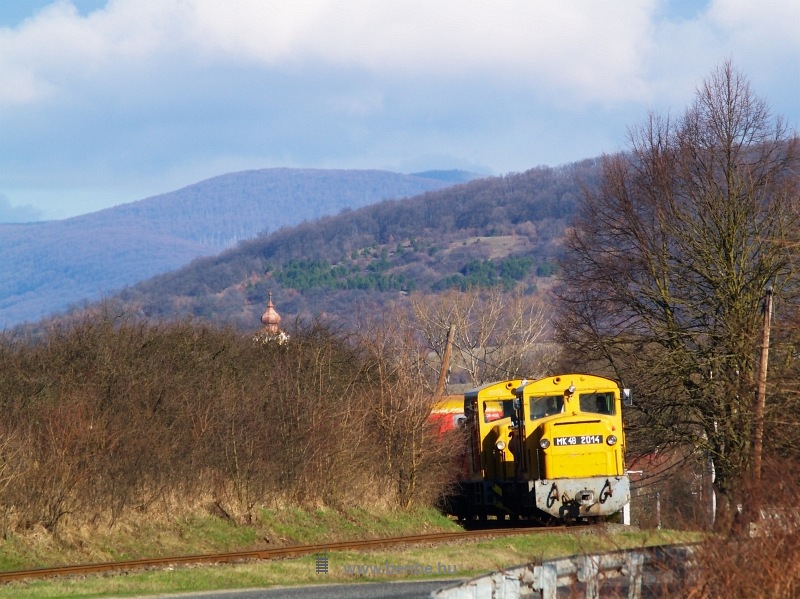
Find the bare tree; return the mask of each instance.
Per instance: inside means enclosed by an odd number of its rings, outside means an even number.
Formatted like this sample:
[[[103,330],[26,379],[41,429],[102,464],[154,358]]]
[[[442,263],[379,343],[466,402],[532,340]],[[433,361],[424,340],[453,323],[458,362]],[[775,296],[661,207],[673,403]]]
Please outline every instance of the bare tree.
[[[434,399],[432,392],[432,381],[425,367],[427,351],[408,323],[408,311],[397,308],[382,315],[363,318],[361,322],[361,343],[370,349],[374,362],[371,374],[370,396],[368,416],[373,432],[381,468],[375,474],[383,474],[383,478],[394,493],[398,505],[403,508],[433,503],[447,488],[455,473],[454,458],[461,449],[458,437],[454,435],[440,436],[436,427],[430,420]]]
[[[535,376],[546,372],[556,353],[553,345],[550,341],[547,308],[538,296],[504,293],[499,287],[488,290],[475,289],[464,292],[453,290],[440,295],[415,297],[412,301],[418,331],[441,360],[436,366],[440,368],[450,325],[456,325],[451,369],[465,371],[472,385],[477,386],[485,382],[507,378],[517,375]]]
[[[800,302],[791,302],[779,297],[775,303],[771,331],[769,364],[766,390],[768,400],[765,408],[763,446],[765,458],[776,459],[784,463],[788,460],[793,460],[800,465],[800,443],[796,442],[800,434],[800,364]],[[791,248],[794,259],[793,276],[800,277],[800,242],[794,242]],[[800,212],[800,194],[795,198],[796,210]]]
[[[697,90],[695,100],[679,119],[655,115],[631,131],[629,152],[604,158],[600,188],[587,192],[574,228],[568,235],[563,284],[558,292],[560,301],[559,338],[585,361],[601,365],[637,391],[642,421],[631,437],[649,448],[667,443],[686,443],[711,457],[716,469],[716,490],[728,499],[735,495],[737,479],[747,472],[753,421],[753,406],[762,319],[761,302],[766,287],[771,285],[784,302],[793,302],[797,295],[796,247],[786,241],[797,238],[798,140],[780,119],[771,116],[766,102],[755,95],[745,77],[728,61],[716,69]]]

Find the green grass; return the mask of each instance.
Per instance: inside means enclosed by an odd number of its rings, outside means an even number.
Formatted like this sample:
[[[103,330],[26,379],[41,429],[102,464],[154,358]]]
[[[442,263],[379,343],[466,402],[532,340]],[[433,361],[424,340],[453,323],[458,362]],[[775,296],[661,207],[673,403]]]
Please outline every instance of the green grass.
[[[587,552],[695,540],[685,534],[656,531],[645,533],[614,527],[625,532],[594,534],[574,532],[542,533],[485,540],[465,540],[434,546],[413,546],[362,552],[330,552],[328,574],[316,574],[315,556],[214,566],[189,566],[157,571],[135,571],[77,579],[37,580],[0,586],[0,598],[40,599],[58,597],[79,598],[140,596],[164,593],[369,580],[394,580],[411,577],[404,573],[359,575],[346,573],[345,566],[402,566],[410,565],[429,566],[437,576],[440,564],[461,578],[542,558]],[[182,555],[303,543],[319,543],[459,529],[453,522],[430,509],[413,512],[285,508],[262,511],[252,526],[238,526],[229,521],[209,516],[192,516],[178,519],[170,524],[145,522],[91,535],[74,533],[70,538],[57,540],[40,535],[10,538],[0,542],[0,563],[8,570],[44,565],[106,561],[168,555]]]
[[[451,520],[432,509],[425,509],[408,512],[400,511],[380,511],[370,512],[362,508],[347,508],[340,510],[325,508],[308,511],[294,507],[277,510],[261,510],[259,516],[260,524],[274,532],[275,540],[297,544],[305,544],[341,540],[374,538],[415,534],[428,531],[456,531],[460,528]]]
[[[0,598],[38,599],[58,597],[80,598],[141,596],[150,594],[292,585],[426,578],[404,574],[362,575],[346,574],[345,567],[361,566],[384,567],[387,563],[398,571],[410,565],[430,566],[436,578],[448,577],[436,571],[442,566],[459,578],[475,576],[486,572],[527,562],[536,559],[657,544],[695,540],[693,536],[665,531],[645,533],[633,532],[593,535],[566,532],[507,537],[490,540],[452,542],[434,547],[420,546],[364,552],[332,552],[328,554],[329,574],[316,574],[315,556],[227,565],[177,568],[167,571],[135,572],[110,576],[92,576],[80,580],[36,581],[10,584],[0,588]]]
[[[457,530],[458,526],[432,509],[412,512],[351,509],[338,510],[327,508],[305,510],[295,507],[260,510],[253,524],[243,525],[210,515],[187,515],[171,519],[142,519],[137,522],[119,523],[112,528],[98,527],[93,529],[65,527],[60,537],[55,538],[42,529],[30,531],[26,534],[12,534],[0,541],[0,570],[15,570],[37,567],[94,562],[121,561],[150,557],[199,554],[313,543],[395,536],[431,531]]]

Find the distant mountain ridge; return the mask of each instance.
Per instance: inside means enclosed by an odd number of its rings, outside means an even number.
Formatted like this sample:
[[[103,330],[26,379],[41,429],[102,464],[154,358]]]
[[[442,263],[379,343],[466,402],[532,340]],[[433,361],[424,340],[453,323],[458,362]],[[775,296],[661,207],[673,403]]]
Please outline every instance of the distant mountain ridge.
[[[412,176],[435,179],[455,184],[462,183],[466,183],[480,177],[474,173],[461,170],[432,170],[416,173],[411,173]]]
[[[471,175],[458,171],[438,171],[434,176],[408,175],[376,170],[333,170],[276,168],[225,174],[167,193],[89,214],[63,220],[20,224],[0,223],[0,329],[40,319],[82,301],[92,301],[156,275],[177,269],[200,257],[214,255],[240,241],[349,209],[355,209],[388,199],[410,197],[470,179]]]
[[[361,314],[377,314],[383,307],[407,301],[414,294],[439,293],[451,288],[499,286],[525,294],[551,287],[565,236],[583,191],[599,184],[599,160],[591,159],[555,168],[538,167],[525,172],[480,179],[403,199],[387,200],[253,238],[214,256],[198,259],[188,265],[130,286],[108,301],[122,312],[156,320],[193,319],[232,326],[243,331],[258,330],[270,291],[287,328],[297,319],[306,320],[322,316],[344,323]]]

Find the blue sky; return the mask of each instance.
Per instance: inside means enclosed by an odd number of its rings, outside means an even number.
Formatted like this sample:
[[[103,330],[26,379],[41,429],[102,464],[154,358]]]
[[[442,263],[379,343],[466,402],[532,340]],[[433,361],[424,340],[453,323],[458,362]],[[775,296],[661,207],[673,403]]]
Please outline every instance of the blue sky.
[[[384,169],[399,172],[457,168],[496,175],[569,162],[626,148],[627,127],[640,123],[650,111],[680,113],[690,102],[698,83],[727,58],[750,79],[753,89],[795,128],[800,127],[800,3],[796,0],[710,0],[706,2],[655,0],[508,0],[494,3],[483,0],[279,0],[0,0],[0,222],[63,218],[166,192],[223,173],[256,168],[289,167]]]

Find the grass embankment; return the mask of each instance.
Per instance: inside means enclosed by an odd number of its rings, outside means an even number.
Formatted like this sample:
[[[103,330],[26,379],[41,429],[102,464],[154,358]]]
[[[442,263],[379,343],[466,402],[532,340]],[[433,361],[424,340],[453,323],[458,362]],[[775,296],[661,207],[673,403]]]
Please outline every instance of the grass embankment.
[[[332,552],[328,554],[328,572],[318,574],[316,556],[216,566],[198,566],[59,580],[37,580],[0,586],[0,598],[88,597],[133,596],[159,593],[290,585],[455,576],[466,577],[539,558],[687,540],[687,536],[660,532],[608,532],[604,534],[551,533],[487,540],[460,541],[436,546],[418,546],[362,552]],[[0,543],[0,563],[5,571],[48,565],[124,560],[160,556],[196,554],[390,536],[397,536],[459,529],[453,522],[433,511],[404,512],[285,508],[261,511],[257,522],[250,526],[235,525],[229,521],[213,517],[187,517],[170,523],[149,521],[115,527],[103,533],[74,532],[70,537],[54,539],[43,534],[9,538]]]

